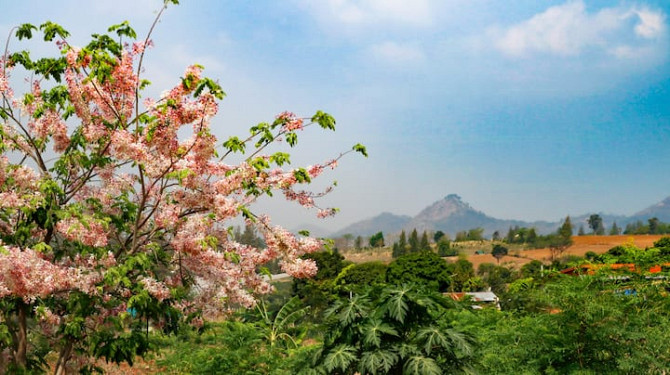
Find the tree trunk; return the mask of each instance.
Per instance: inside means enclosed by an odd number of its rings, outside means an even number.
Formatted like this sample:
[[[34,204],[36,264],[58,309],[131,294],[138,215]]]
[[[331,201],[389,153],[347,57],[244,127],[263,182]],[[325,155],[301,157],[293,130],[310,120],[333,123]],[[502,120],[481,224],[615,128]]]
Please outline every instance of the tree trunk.
[[[18,315],[18,327],[16,349],[15,356],[15,361],[16,365],[20,368],[25,368],[27,364],[27,347],[28,343],[27,334],[27,312],[28,306],[21,300],[17,303]]]
[[[73,340],[68,338],[66,343],[59,353],[59,357],[57,361],[55,366],[54,375],[66,375],[66,366],[65,368],[67,362],[70,358],[73,346]]]

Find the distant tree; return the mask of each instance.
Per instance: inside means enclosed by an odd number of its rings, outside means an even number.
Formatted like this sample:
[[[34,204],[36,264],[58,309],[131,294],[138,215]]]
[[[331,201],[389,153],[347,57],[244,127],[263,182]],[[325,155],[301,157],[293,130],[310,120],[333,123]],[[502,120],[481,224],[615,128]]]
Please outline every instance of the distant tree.
[[[377,233],[370,237],[369,241],[370,247],[382,247],[385,245],[384,242],[384,237],[382,232],[377,232]]]
[[[610,227],[609,235],[620,235],[621,233],[621,228],[618,227],[616,223],[617,222],[613,222],[611,229]]]
[[[508,249],[505,247],[499,244],[498,244],[493,245],[493,246],[491,254],[496,258],[498,264],[499,264],[501,259],[508,254]]]
[[[483,235],[484,229],[482,228],[473,228],[468,231],[467,236],[467,240],[474,241],[483,241],[484,239]]]
[[[658,218],[654,217],[649,219],[648,218],[649,230],[649,234],[658,234],[659,232],[659,224],[660,222]]]
[[[472,263],[464,258],[460,258],[453,263],[448,263],[447,266],[449,270],[451,277],[451,282],[450,289],[453,291],[466,291],[468,283],[469,285],[468,281],[475,277],[475,271]]]
[[[649,234],[649,226],[643,224],[643,222],[638,220],[637,222],[627,224],[625,230],[624,229],[624,234],[632,234],[636,235],[645,234]]]
[[[421,238],[420,242],[419,247],[421,251],[430,251],[432,250],[429,242],[428,235],[426,231],[424,231]]]
[[[262,238],[257,235],[256,229],[254,226],[247,224],[244,230],[237,239],[239,243],[247,245],[258,248],[262,248],[265,247],[265,243]]]
[[[409,252],[412,253],[418,252],[420,249],[420,245],[417,230],[415,229],[414,228],[410,235],[409,240]]]
[[[468,239],[468,235],[467,231],[458,231],[455,236],[455,240],[453,241],[458,242],[467,241]]]
[[[603,222],[601,216],[597,214],[591,214],[587,221],[589,226],[592,230],[593,235],[594,234],[603,234],[604,232]]]
[[[572,224],[570,218],[570,216],[567,216],[565,220],[561,226],[558,231],[558,235],[564,238],[568,238],[572,237],[573,233],[573,229]]]
[[[535,228],[529,228],[527,234],[525,243],[526,242],[530,244],[535,244],[538,239],[538,236],[536,232]]]
[[[400,255],[404,255],[406,252],[408,244],[407,243],[406,234],[404,230],[402,230],[400,235],[398,243],[399,250],[402,252]]]
[[[499,231],[497,230],[493,232],[492,236],[492,240],[495,241],[499,241],[501,240],[501,236]]]
[[[551,235],[549,238],[549,243],[548,247],[550,252],[551,260],[554,261],[559,257],[569,248],[572,243],[571,239],[567,240],[559,236]]]
[[[443,238],[445,235],[445,233],[440,230],[436,231],[433,237],[435,243],[438,243],[442,237]]]
[[[584,236],[585,234],[585,232],[583,224],[580,224],[580,226],[578,230],[578,236]]]
[[[362,248],[363,238],[361,236],[357,236],[354,242],[354,245],[356,250],[360,250]]]
[[[452,248],[450,242],[446,237],[442,237],[437,243],[437,251],[439,256],[442,257],[453,256],[458,255],[458,251],[456,249]]]

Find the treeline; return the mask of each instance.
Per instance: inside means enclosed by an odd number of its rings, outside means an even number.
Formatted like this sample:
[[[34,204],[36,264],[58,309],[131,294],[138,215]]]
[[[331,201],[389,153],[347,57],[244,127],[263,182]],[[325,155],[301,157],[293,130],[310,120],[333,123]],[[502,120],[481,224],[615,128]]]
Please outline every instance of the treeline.
[[[404,230],[401,233],[398,241],[393,243],[392,248],[392,257],[397,258],[404,255],[421,252],[433,251],[433,248],[429,239],[428,231],[423,231],[423,232],[420,238],[416,229],[413,229],[408,239]],[[439,256],[448,256],[457,255],[457,252],[453,251],[451,248],[449,237],[442,231],[436,231],[433,236],[433,240]]]
[[[573,225],[572,224],[569,215],[556,232],[548,235],[537,235],[535,228],[528,228],[516,226],[514,227],[510,227],[506,236],[506,237],[501,240],[509,244],[525,244],[533,248],[543,248],[558,249],[565,248],[572,244]],[[494,238],[496,237],[494,233]]]
[[[670,223],[666,223],[662,222],[657,218],[648,219],[647,224],[645,224],[641,221],[636,221],[636,222],[627,224],[622,234],[633,234],[631,235],[640,234],[638,235],[646,234],[670,234]]]

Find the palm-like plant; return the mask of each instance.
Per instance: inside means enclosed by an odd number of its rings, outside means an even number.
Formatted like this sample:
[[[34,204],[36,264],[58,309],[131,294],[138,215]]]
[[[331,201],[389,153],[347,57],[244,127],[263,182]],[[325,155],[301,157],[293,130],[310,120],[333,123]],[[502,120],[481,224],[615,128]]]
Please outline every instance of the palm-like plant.
[[[438,294],[421,289],[413,284],[399,286],[385,286],[381,289],[371,289],[365,294],[337,301],[326,312],[327,332],[322,349],[315,357],[315,366],[330,374],[352,374],[358,372],[364,374],[440,374],[447,369],[449,373],[465,369],[469,358],[472,354],[470,336],[449,327],[447,323],[441,319],[449,306],[449,302]]]
[[[291,343],[295,348],[297,344],[293,336],[289,335],[288,328],[292,327],[296,321],[304,317],[309,309],[309,307],[301,307],[301,303],[299,297],[293,297],[283,305],[273,318],[268,312],[263,301],[258,304],[258,310],[263,320],[262,320],[267,329],[265,337],[272,348],[280,341]]]

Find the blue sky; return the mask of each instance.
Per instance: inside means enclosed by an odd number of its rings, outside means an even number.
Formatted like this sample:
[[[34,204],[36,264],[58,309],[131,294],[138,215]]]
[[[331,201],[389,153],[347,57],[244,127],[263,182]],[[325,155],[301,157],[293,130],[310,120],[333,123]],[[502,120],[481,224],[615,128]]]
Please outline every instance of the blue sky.
[[[170,7],[157,28],[145,72],[157,93],[171,86],[189,63],[203,63],[209,76],[218,79],[228,94],[215,127],[220,138],[244,132],[247,127],[285,110],[308,115],[321,108],[338,119],[337,133],[306,132],[294,157],[295,164],[326,160],[360,141],[368,146],[370,158],[346,157],[335,171],[322,180],[338,180],[338,188],[321,203],[325,206],[339,206],[341,214],[318,225],[335,229],[384,211],[413,215],[428,204],[454,192],[475,207],[499,218],[557,220],[568,214],[595,212],[630,214],[670,195],[670,60],[670,5],[665,1],[632,1],[354,0],[214,1],[198,0]],[[12,26],[25,22],[38,24],[47,19],[60,23],[72,32],[72,44],[84,44],[91,33],[104,31],[107,26],[127,19],[143,36],[162,2],[153,0],[98,2],[69,0],[56,2],[28,1],[6,3],[0,16],[0,32],[7,34]],[[277,221],[289,227],[312,221],[313,213],[275,202],[262,202],[256,210],[272,212]]]

